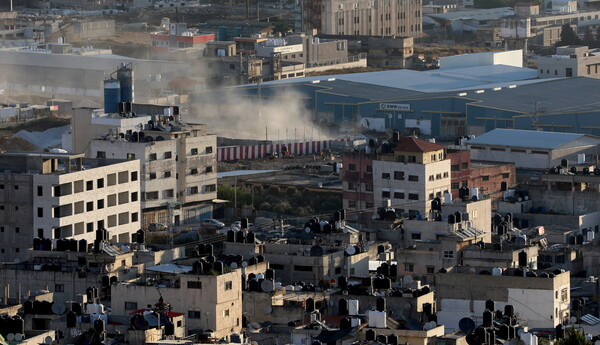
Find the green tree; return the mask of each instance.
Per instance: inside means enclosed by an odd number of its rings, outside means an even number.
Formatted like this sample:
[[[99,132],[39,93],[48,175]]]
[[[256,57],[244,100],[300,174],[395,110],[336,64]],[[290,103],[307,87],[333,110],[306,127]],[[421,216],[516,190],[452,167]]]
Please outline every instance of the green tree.
[[[589,47],[592,47],[595,43],[595,38],[592,30],[589,26],[587,27],[586,28],[584,34],[583,43]]]
[[[563,24],[561,28],[561,33],[560,35],[561,39],[557,42],[556,46],[576,45],[580,45],[581,41],[573,29],[570,25],[571,24]]]
[[[285,36],[288,33],[292,32],[292,27],[288,23],[281,21],[279,22],[275,22],[273,25],[273,29],[272,31],[274,35],[281,34],[281,36]]]
[[[565,335],[563,339],[558,340],[555,344],[558,345],[592,345],[592,342],[587,340],[584,333],[578,329],[573,328],[569,328],[565,330]]]

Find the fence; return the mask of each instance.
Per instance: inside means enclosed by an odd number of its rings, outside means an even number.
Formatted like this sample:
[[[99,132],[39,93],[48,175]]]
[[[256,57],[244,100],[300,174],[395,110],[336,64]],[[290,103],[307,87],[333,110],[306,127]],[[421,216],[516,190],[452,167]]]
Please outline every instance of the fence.
[[[268,144],[264,144],[247,146],[233,146],[219,147],[217,150],[217,160],[220,161],[243,160],[248,159],[256,159],[268,157],[271,153],[279,153],[286,152],[291,155],[299,155],[318,154],[326,150],[331,149],[333,143],[337,142],[346,143],[350,141],[349,138],[342,139],[288,143]]]

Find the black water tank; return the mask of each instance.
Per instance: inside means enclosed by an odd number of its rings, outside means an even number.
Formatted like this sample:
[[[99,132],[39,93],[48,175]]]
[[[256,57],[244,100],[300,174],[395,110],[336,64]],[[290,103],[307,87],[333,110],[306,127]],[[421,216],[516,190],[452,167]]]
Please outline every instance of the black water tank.
[[[487,329],[488,337],[488,344],[491,345],[495,345],[496,341],[496,332],[494,328],[489,328]]]
[[[351,319],[347,317],[345,317],[340,319],[340,329],[343,330],[351,329],[352,327],[351,323]]]
[[[480,326],[475,329],[475,334],[479,340],[483,343],[488,343],[488,334],[485,328]]]
[[[430,303],[424,303],[423,306],[423,313],[427,316],[432,315],[433,310],[432,308],[432,304]]]
[[[236,242],[240,243],[244,243],[245,241],[245,236],[244,231],[237,231],[236,234]]]
[[[385,246],[383,245],[378,245],[377,249],[377,253],[380,254],[385,253]]]
[[[204,256],[206,253],[206,245],[204,243],[200,243],[197,247],[198,254],[201,256]]]
[[[33,250],[40,250],[41,242],[42,244],[42,239],[38,238],[34,238],[33,241]]]
[[[141,229],[136,232],[136,242],[141,244],[145,243],[145,234],[144,230]]]
[[[307,299],[306,300],[306,306],[305,308],[306,312],[310,312],[308,313],[315,311],[315,303],[314,299],[310,298],[309,298]]]
[[[227,242],[235,242],[235,231],[231,230],[230,229],[227,233]]]
[[[78,241],[74,239],[70,239],[69,242],[69,250],[73,252],[77,252],[78,250]]]
[[[192,265],[192,273],[195,274],[203,274],[203,266],[202,262],[198,261],[195,261]]]
[[[218,275],[222,275],[224,272],[224,267],[223,262],[217,261],[213,263],[213,268],[217,273]]]
[[[71,311],[69,311],[66,316],[66,322],[67,328],[72,328],[76,327],[77,320],[77,316],[75,312]]]
[[[275,280],[275,270],[270,268],[266,270],[265,275],[266,279],[270,279]]]
[[[24,308],[24,313],[27,314],[32,314],[34,313],[33,302],[29,300],[28,300],[23,303]]]
[[[493,323],[493,315],[492,311],[488,310],[485,310],[483,313],[483,327],[492,327]]]
[[[456,222],[456,216],[454,214],[450,214],[448,217],[448,223],[451,224],[455,224]]]
[[[164,326],[164,332],[165,336],[170,336],[174,335],[175,331],[175,327],[173,323],[171,321]]]
[[[365,332],[365,340],[370,341],[374,341],[376,338],[376,334],[374,330],[370,329]]]
[[[555,329],[555,338],[558,339],[563,339],[564,337],[564,332],[565,334],[562,324],[558,324]]]
[[[83,239],[80,239],[78,243],[78,251],[81,252],[87,252],[87,248],[88,244],[87,240]]]
[[[508,317],[513,317],[514,315],[515,310],[513,305],[505,305],[504,310],[504,315]]]
[[[525,251],[521,251],[518,255],[518,263],[519,267],[527,267],[528,265],[528,257],[526,252]]]
[[[249,224],[248,218],[244,217],[245,218],[242,218],[240,222],[241,224],[241,229],[246,229],[248,228],[248,224]]]
[[[393,345],[398,345],[398,336],[394,334],[389,334],[388,337],[388,344]]]
[[[385,312],[386,310],[386,299],[383,297],[378,297],[376,301],[376,310],[380,312]]]
[[[265,261],[265,257],[261,254],[262,255],[258,255],[257,258],[257,262],[260,263],[264,262]]]
[[[485,308],[490,311],[495,311],[495,302],[493,300],[489,299],[485,302]]]
[[[497,337],[501,339],[508,340],[509,338],[509,326],[504,324],[500,325],[500,326],[498,330]]]
[[[254,244],[255,242],[255,236],[254,232],[250,231],[247,233],[246,242],[247,243]]]
[[[347,284],[347,278],[344,276],[340,276],[338,279],[338,287],[341,289],[346,289],[348,285]]]
[[[346,299],[342,298],[341,298],[338,303],[338,315],[349,315],[348,302]]]
[[[81,315],[83,310],[82,311],[82,306],[81,304],[76,302],[72,302],[71,305],[71,311],[72,311],[77,315]]]
[[[376,339],[379,343],[386,344],[387,344],[387,336],[385,335],[378,335],[376,338]]]
[[[101,333],[105,331],[105,324],[104,320],[100,319],[94,321],[94,328],[97,333]]]

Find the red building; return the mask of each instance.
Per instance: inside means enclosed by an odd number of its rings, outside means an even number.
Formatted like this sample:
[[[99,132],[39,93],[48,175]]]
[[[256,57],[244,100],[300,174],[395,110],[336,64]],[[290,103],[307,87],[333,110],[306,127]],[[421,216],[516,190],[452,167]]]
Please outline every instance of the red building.
[[[164,60],[177,60],[177,54],[181,51],[188,51],[192,54],[198,55],[201,54],[207,43],[216,39],[214,33],[202,33],[195,29],[188,29],[186,25],[173,23],[168,31],[155,32],[151,34],[152,45],[150,51],[153,59]],[[192,51],[189,48],[198,48]]]

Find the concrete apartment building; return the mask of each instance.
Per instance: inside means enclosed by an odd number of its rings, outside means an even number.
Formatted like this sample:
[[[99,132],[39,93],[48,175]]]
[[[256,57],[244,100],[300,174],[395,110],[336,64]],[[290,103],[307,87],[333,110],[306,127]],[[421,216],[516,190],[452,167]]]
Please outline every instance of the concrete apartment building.
[[[304,0],[302,6],[303,30],[317,29],[319,33],[331,35],[398,36],[420,38],[422,31],[422,0],[409,0],[400,2],[385,0],[363,0],[359,1],[341,0]]]
[[[450,268],[447,273],[435,273],[438,323],[445,325],[448,331],[458,331],[458,321],[464,317],[480,319],[485,308],[485,303],[489,298],[495,302],[496,309],[503,310],[505,305],[512,305],[520,320],[527,320],[527,325],[531,328],[552,328],[563,322],[568,322],[570,314],[570,273],[566,272],[549,277],[540,277],[543,272],[537,272],[537,277],[514,276],[514,269],[506,269],[502,275],[485,275],[477,274],[479,270],[463,266]]]
[[[0,164],[3,168],[0,179],[0,261],[11,261],[24,258],[28,248],[32,247],[33,239],[37,237],[55,239],[65,238],[93,242],[96,230],[106,228],[112,241],[130,243],[131,234],[136,232],[141,226],[139,162],[135,160],[127,161],[103,160],[84,160],[83,154],[25,153],[0,153]]]
[[[131,312],[155,304],[161,296],[166,303],[170,304],[173,311],[185,314],[186,333],[193,331],[200,333],[207,330],[212,330],[211,337],[216,338],[228,337],[231,333],[240,333],[242,326],[242,291],[246,289],[242,284],[242,269],[245,274],[256,273],[265,273],[269,263],[264,262],[234,270],[227,269],[223,272],[217,272],[213,274],[204,274],[194,273],[192,266],[173,264],[160,265],[147,268],[145,274],[138,280],[111,285],[111,302],[113,313],[117,315],[127,315]],[[148,285],[147,281],[160,282],[158,288],[152,285]]]
[[[537,61],[538,67],[538,74],[539,78],[576,77],[582,76],[592,78],[600,78],[600,56],[592,54],[587,46],[563,46],[556,48],[556,54],[549,56],[540,56]]]
[[[168,30],[153,32],[149,35],[152,41],[152,45],[150,48],[151,58],[157,60],[168,60],[181,61],[184,56],[190,59],[198,59],[202,54],[207,42],[215,40],[215,34],[211,33],[203,33],[195,28],[188,28],[186,23],[168,23]]]
[[[369,272],[369,257],[375,254],[377,246],[369,246],[359,253],[352,255],[346,255],[344,247],[336,247],[332,245],[320,245],[316,246],[292,244],[276,244],[272,243],[262,244],[224,242],[223,252],[229,255],[241,255],[245,257],[259,254],[264,256],[269,263],[269,267],[275,270],[277,277],[285,284],[301,281],[317,284],[321,281],[328,281],[332,279],[337,279],[340,275],[351,276],[367,276]]]
[[[444,146],[411,137],[400,137],[395,144],[395,148],[390,152],[384,152],[378,155],[378,159],[373,160],[373,195],[375,207],[387,207],[391,199],[391,205],[396,209],[396,213],[403,215],[415,216],[419,214],[423,217],[428,217],[431,209],[431,201],[436,197],[440,197],[445,193],[450,191],[450,160],[446,158],[446,154]]]

